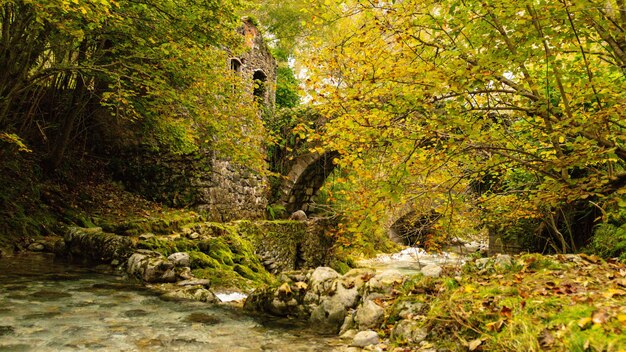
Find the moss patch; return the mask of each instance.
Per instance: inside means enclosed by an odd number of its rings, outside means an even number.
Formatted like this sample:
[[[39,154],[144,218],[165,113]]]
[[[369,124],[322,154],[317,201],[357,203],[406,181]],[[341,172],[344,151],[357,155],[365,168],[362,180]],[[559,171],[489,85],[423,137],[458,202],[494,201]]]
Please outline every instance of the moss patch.
[[[154,250],[166,256],[176,252],[188,252],[190,257],[192,272],[196,277],[210,280],[213,286],[227,288],[233,287],[244,288],[251,288],[272,282],[274,278],[265,269],[255,253],[255,249],[251,242],[239,236],[236,226],[222,225],[218,227],[220,236],[201,240],[192,240],[180,237],[173,239],[162,237],[153,237],[139,243],[138,248]]]

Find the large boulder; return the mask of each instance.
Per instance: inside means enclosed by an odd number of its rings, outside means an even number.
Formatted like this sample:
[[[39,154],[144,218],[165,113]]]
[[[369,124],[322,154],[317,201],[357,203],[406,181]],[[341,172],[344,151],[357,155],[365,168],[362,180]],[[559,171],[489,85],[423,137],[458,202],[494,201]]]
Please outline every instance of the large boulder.
[[[315,293],[322,294],[334,291],[335,287],[335,281],[342,276],[330,267],[318,267],[312,272],[310,279],[310,287]]]
[[[363,302],[363,304],[356,309],[355,320],[358,326],[359,330],[363,330],[373,328],[378,328],[382,324],[384,317],[384,309],[369,299]]]
[[[128,260],[127,269],[128,274],[147,283],[162,282],[175,282],[177,278],[175,267],[170,261],[159,253],[146,250],[140,250],[132,255]]]
[[[356,287],[346,288],[343,283],[339,283],[334,294],[331,299],[335,301],[341,305],[345,308],[354,308],[358,305],[360,297],[361,297]]]
[[[305,304],[310,305],[315,305],[319,304],[324,296],[329,296],[334,295],[337,290],[338,281],[341,277],[341,275],[331,268],[327,267],[318,267],[313,272],[309,280],[308,290],[304,299]]]
[[[344,322],[346,315],[346,308],[339,302],[332,299],[325,299],[316,307],[311,311],[310,322],[319,328],[328,330],[337,333]]]
[[[190,265],[190,256],[188,253],[182,252],[178,252],[171,254],[167,259],[176,266],[179,267],[189,267]]]
[[[114,259],[119,262],[123,262],[130,257],[134,250],[134,245],[129,238],[116,235],[116,234],[103,232],[101,228],[88,228],[70,227],[64,237],[66,254],[71,258],[100,263],[111,263]]]

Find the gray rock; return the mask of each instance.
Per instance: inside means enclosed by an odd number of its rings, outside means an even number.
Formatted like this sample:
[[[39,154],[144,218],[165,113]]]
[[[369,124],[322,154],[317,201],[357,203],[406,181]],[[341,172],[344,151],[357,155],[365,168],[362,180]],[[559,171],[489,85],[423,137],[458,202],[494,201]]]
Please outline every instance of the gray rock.
[[[333,300],[328,299],[323,301],[320,305],[314,308],[311,314],[310,321],[315,324],[324,328],[327,328],[336,333],[338,332],[345,319],[346,311],[343,305]]]
[[[336,291],[337,285],[337,279],[341,278],[340,274],[331,268],[327,267],[318,267],[312,274],[309,282],[309,286],[310,290],[306,293],[308,298],[304,298],[309,302],[317,296],[326,295],[330,295]]]
[[[180,268],[176,268],[178,278],[179,278],[183,280],[191,280],[195,278],[191,271],[191,268],[189,267],[184,267]]]
[[[173,268],[170,268],[165,271],[161,276],[157,278],[155,282],[168,282],[172,283],[177,281],[177,277],[176,272]]]
[[[167,258],[170,262],[172,262],[175,266],[182,267],[186,267],[190,266],[190,257],[188,253],[182,252],[177,252],[172,254]]]
[[[139,240],[147,240],[154,237],[156,236],[152,233],[144,233],[139,236]]]
[[[303,210],[299,210],[293,213],[292,213],[289,219],[290,220],[302,221],[306,221],[308,219],[306,214]]]
[[[397,303],[395,310],[398,316],[402,319],[410,319],[420,314],[423,307],[425,303],[408,300],[404,300]]]
[[[219,302],[218,298],[214,294],[214,293],[204,288],[195,286],[188,287],[184,287],[180,289],[175,289],[166,293],[161,296],[165,299],[178,300],[188,300],[199,301],[209,303],[215,303]]]
[[[176,273],[174,269],[174,265],[158,253],[149,251],[139,251],[133,254],[128,260],[127,269],[128,274],[148,283],[155,282],[176,282]]]
[[[348,337],[352,338],[356,332],[355,327],[354,315],[352,314],[347,314],[341,327],[340,326],[339,334],[343,336],[343,335],[349,331],[355,331],[355,333]]]
[[[330,298],[335,301],[341,305],[345,308],[355,308],[359,302],[360,295],[356,287],[349,289],[346,288],[342,285],[337,285],[336,291],[334,295]]]
[[[355,320],[360,330],[379,327],[383,321],[384,315],[384,309],[372,301],[368,300],[363,302],[361,306],[356,310]]]
[[[343,277],[342,283],[346,287],[350,287],[354,286],[359,290],[376,274],[375,270],[363,268],[355,268],[347,272]]]
[[[379,342],[378,334],[375,331],[369,330],[365,331],[362,331],[356,334],[353,339],[351,346],[358,347],[366,347],[366,346],[378,344]]]
[[[480,270],[485,269],[489,264],[491,260],[490,258],[480,258],[475,261],[475,263],[476,267]]]
[[[409,320],[399,320],[395,325],[392,330],[391,334],[391,338],[397,340],[403,340],[412,344],[418,343],[422,341],[426,338],[427,334],[425,330],[421,328],[419,323],[417,321]]]
[[[352,339],[355,337],[358,332],[358,331],[354,329],[350,329],[340,333],[340,336],[341,338]]]
[[[439,266],[435,264],[429,264],[421,269],[421,272],[424,276],[436,278],[440,276],[442,272],[442,268]]]
[[[317,267],[313,272],[310,279],[311,286],[315,286],[317,284],[339,278],[341,275],[331,268],[329,267]]]
[[[289,308],[285,302],[277,298],[276,298],[272,300],[271,305],[270,311],[274,314],[280,316],[284,316],[288,314]]]
[[[42,243],[34,242],[28,246],[28,250],[30,251],[39,252],[43,251],[45,248],[45,247]]]
[[[189,240],[190,239],[198,239],[200,236],[200,234],[196,232],[194,232],[188,235]]]
[[[73,258],[79,258],[101,263],[109,263],[114,259],[118,259],[124,263],[131,255],[135,246],[129,238],[110,233],[104,233],[101,228],[88,228],[70,227],[64,237],[67,254]]]
[[[495,257],[494,262],[495,266],[502,267],[507,267],[512,265],[513,261],[511,256],[506,254],[500,254]]]
[[[365,286],[363,296],[364,300],[369,300],[377,298],[383,298],[390,295],[397,286],[401,285],[406,276],[395,270],[393,270],[380,273],[370,279]]]

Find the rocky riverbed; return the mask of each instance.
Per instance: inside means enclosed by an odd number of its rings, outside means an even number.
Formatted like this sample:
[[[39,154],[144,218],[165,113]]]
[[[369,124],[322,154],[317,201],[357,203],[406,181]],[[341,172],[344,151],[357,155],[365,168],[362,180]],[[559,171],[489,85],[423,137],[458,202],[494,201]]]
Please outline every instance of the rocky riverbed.
[[[78,307],[86,312],[77,319],[100,319],[113,324],[97,325],[90,342],[70,339],[64,345],[54,344],[48,340],[67,339],[68,335],[49,335],[43,327],[35,330],[46,337],[37,341],[24,326],[13,323],[5,327],[9,347],[28,350],[36,346],[40,350],[64,348],[111,348],[130,351],[145,348],[169,350],[222,350],[219,344],[224,343],[224,350],[329,351],[393,349],[398,340],[429,352],[431,345],[427,339],[426,331],[415,318],[423,316],[424,302],[400,299],[413,278],[437,278],[452,271],[459,272],[461,267],[468,259],[468,253],[480,250],[481,244],[457,244],[457,249],[432,255],[418,248],[408,248],[400,252],[357,262],[361,266],[342,275],[329,267],[281,272],[276,279],[266,281],[269,285],[256,290],[249,295],[249,287],[216,288],[211,277],[196,277],[196,273],[204,274],[204,268],[224,268],[210,273],[218,274],[228,270],[247,279],[263,274],[263,267],[250,244],[245,243],[233,232],[220,230],[220,237],[214,237],[215,225],[211,225],[209,235],[187,236],[166,236],[142,235],[135,238],[106,233],[99,229],[70,228],[63,239],[30,245],[32,251],[52,251],[64,257],[103,263],[101,267],[113,268],[113,275],[99,272],[85,286],[39,291],[63,295],[53,299],[56,305],[44,306],[45,311],[54,311],[50,317],[53,322],[58,314],[70,318],[75,303],[66,303],[76,297],[71,291],[82,291]],[[203,330],[207,334],[230,335],[218,329],[252,329],[251,321],[260,324],[280,322],[276,332],[272,324],[263,334],[270,336],[277,333],[276,342],[261,343],[258,336],[250,332],[251,338],[233,345],[197,336],[184,329]],[[116,316],[100,313],[103,301],[106,307],[119,305],[124,308],[117,313],[126,320],[119,322]],[[292,326],[297,336],[307,336],[314,344],[290,343]],[[106,334],[109,329],[125,331],[115,340]],[[46,321],[49,316],[27,311],[27,317],[40,317]],[[30,284],[23,287],[8,286],[8,290],[30,290]],[[27,295],[6,295],[10,299],[23,298]],[[61,280],[62,284],[75,284],[74,280]],[[172,320],[192,324],[172,324]],[[98,297],[89,302],[90,293]],[[144,330],[133,329],[135,323]],[[78,274],[80,283],[86,279]],[[159,323],[151,321],[156,316]]]
[[[71,265],[44,254],[28,254],[0,259],[0,350],[7,351],[250,351],[329,351],[341,349],[345,342],[335,336],[319,334],[310,330],[305,324],[283,319],[243,314],[239,308],[220,304],[210,304],[164,296],[155,291],[129,281],[119,274],[101,267],[97,268]]]

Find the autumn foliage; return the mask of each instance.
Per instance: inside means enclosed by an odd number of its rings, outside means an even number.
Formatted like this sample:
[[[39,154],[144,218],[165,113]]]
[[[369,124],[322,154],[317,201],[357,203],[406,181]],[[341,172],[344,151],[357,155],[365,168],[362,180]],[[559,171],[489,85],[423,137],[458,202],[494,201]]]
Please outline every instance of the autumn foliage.
[[[587,241],[594,222],[624,206],[626,146],[625,89],[626,9],[622,2],[576,1],[447,1],[411,0],[386,2],[352,1],[336,3],[325,1],[311,7],[312,25],[320,29],[318,39],[310,44],[308,87],[315,103],[331,118],[325,137],[327,148],[340,151],[339,165],[350,174],[351,193],[346,195],[348,212],[380,225],[391,208],[409,207],[423,212],[432,209],[444,215],[440,223],[446,233],[459,233],[474,227],[476,218],[493,231],[504,232],[526,220],[529,225],[519,231],[545,236],[548,245],[558,251],[576,250]]]

